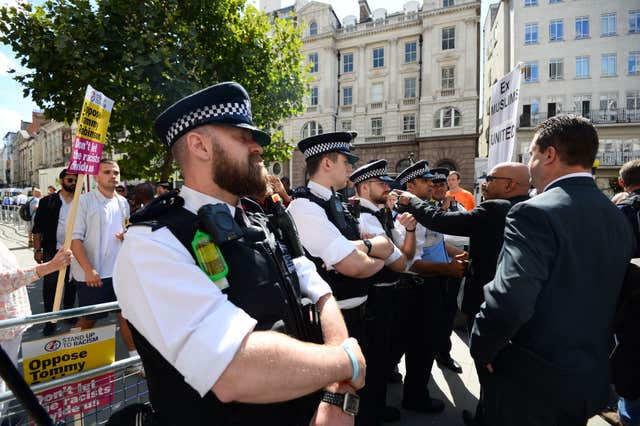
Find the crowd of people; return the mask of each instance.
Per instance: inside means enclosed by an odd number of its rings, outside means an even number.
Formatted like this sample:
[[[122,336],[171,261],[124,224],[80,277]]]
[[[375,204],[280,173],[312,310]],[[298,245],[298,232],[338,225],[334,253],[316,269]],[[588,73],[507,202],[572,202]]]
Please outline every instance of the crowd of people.
[[[219,83],[179,100],[156,118],[155,134],[170,150],[185,179],[179,193],[166,185],[137,184],[129,203],[115,161],[101,160],[96,190],[81,196],[72,238],[73,259],[67,273],[63,307],[72,307],[77,294],[80,306],[119,300],[120,329],[131,355],[140,354],[147,377],[151,403],[161,424],[280,425],[376,425],[402,419],[401,410],[386,403],[387,383],[397,377],[397,364],[404,355],[403,409],[433,415],[445,410],[444,402],[431,396],[428,388],[433,362],[460,374],[463,367],[451,356],[451,332],[458,309],[464,314],[481,393],[475,412],[463,411],[463,422],[469,425],[583,425],[610,402],[609,356],[616,343],[626,342],[626,359],[638,359],[637,327],[615,329],[621,295],[630,295],[627,272],[632,258],[639,257],[640,161],[629,162],[620,171],[620,182],[628,196],[617,205],[603,195],[590,173],[598,148],[598,135],[591,122],[578,116],[559,115],[539,124],[529,148],[530,164],[503,162],[487,172],[481,204],[461,186],[461,173],[416,161],[392,179],[383,158],[352,169],[359,157],[351,150],[355,132],[324,133],[301,140],[297,146],[305,159],[308,184],[292,191],[288,181],[269,176],[260,157],[271,136],[253,125],[249,95],[238,83]],[[66,220],[78,176],[62,171],[60,191],[40,199],[33,230],[37,261],[57,265],[71,256],[62,250]],[[639,408],[637,386],[620,393],[619,412],[622,423],[638,424]],[[44,279],[43,292],[46,310],[51,310],[57,272]],[[76,319],[80,328],[94,327],[96,316]],[[353,191],[347,198],[339,194],[349,181]],[[46,324],[44,334],[55,333],[55,324]],[[628,374],[637,374],[637,366],[625,364]]]

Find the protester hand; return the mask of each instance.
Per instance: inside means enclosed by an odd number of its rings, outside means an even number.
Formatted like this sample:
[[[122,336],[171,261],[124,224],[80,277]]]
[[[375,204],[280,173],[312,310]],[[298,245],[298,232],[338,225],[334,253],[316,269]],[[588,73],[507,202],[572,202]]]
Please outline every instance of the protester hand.
[[[102,282],[99,275],[95,269],[91,269],[90,271],[85,270],[85,279],[88,287],[100,287],[102,286]]]
[[[448,211],[452,204],[455,200],[454,198],[450,196],[446,196],[443,200],[442,204],[440,208],[443,211]]]
[[[123,241],[124,239],[124,237],[125,231],[117,233],[116,232],[115,236],[118,240]]]
[[[350,385],[357,390],[361,389],[365,385],[366,367],[366,361],[357,340],[354,338],[349,338],[345,343],[349,345],[352,349],[358,363],[358,376],[355,382],[349,382]]]
[[[41,250],[36,250],[34,253],[34,259],[38,264],[42,263],[43,259],[43,251]]]
[[[274,175],[268,175],[268,180],[272,187],[274,193],[281,195],[286,192],[282,183],[278,177]]]
[[[450,276],[456,277],[460,278],[463,277],[466,269],[467,262],[456,258],[455,258],[449,262],[447,268]]]
[[[396,203],[398,199],[398,195],[391,191],[388,194],[386,203],[386,207],[390,209],[391,210],[393,210]]]
[[[54,272],[66,267],[70,263],[73,258],[72,250],[61,248],[52,260],[48,262],[43,263],[38,266],[36,270],[39,276],[43,276]]]
[[[416,197],[415,195],[407,191],[397,190],[393,190],[392,193],[394,193],[398,198],[398,204],[405,205],[409,204],[410,199]]]
[[[405,228],[411,230],[415,230],[417,223],[417,221],[412,214],[406,212],[401,214],[397,217],[400,224]]]
[[[469,257],[469,256],[468,252],[464,251],[464,252],[455,256],[455,260],[456,259],[463,261],[468,261]]]

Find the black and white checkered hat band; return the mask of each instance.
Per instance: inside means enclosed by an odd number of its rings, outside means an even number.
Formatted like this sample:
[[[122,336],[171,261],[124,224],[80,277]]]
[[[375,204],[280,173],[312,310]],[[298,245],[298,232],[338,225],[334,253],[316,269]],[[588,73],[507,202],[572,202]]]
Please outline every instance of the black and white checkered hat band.
[[[176,136],[180,134],[184,131],[205,122],[212,117],[233,116],[243,116],[248,118],[248,121],[252,121],[251,106],[249,100],[242,103],[234,102],[207,106],[199,108],[184,115],[174,122],[169,128],[165,137],[167,143],[171,144]]]
[[[305,150],[303,153],[306,159],[326,152],[339,151],[349,151],[350,146],[349,142],[333,141],[335,142],[327,142],[314,145]]]
[[[366,172],[359,176],[354,177],[352,181],[355,185],[366,180],[386,175],[386,171],[385,168],[376,168],[378,169],[373,169]]]
[[[411,172],[405,176],[400,180],[400,184],[403,185],[414,179],[424,175],[429,172],[426,169],[422,168]]]

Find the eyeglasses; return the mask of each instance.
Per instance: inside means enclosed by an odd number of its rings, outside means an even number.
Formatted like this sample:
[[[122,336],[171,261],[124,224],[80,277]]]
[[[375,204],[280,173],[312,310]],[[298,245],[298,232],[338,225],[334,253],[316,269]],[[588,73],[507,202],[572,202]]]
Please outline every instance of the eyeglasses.
[[[116,188],[116,192],[117,192],[121,193],[120,192],[124,193],[126,191],[122,188]]]
[[[487,182],[491,182],[495,180],[501,180],[499,179],[512,181],[513,179],[509,177],[504,177],[488,175],[487,177],[486,175],[486,180]]]

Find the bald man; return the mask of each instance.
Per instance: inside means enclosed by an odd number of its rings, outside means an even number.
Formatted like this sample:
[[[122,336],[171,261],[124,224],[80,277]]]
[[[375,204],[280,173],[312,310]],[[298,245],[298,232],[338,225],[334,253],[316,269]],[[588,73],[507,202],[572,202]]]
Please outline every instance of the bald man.
[[[496,165],[486,177],[486,183],[482,185],[486,200],[470,211],[447,212],[448,204],[438,208],[426,203],[406,192],[398,192],[400,204],[406,205],[407,211],[414,215],[417,221],[428,229],[446,234],[470,237],[470,248],[469,252],[470,264],[464,288],[464,295],[461,309],[467,316],[467,325],[470,334],[474,319],[484,301],[483,286],[492,280],[495,274],[498,256],[502,247],[506,215],[513,205],[527,199],[530,182],[528,167],[524,164],[507,162]],[[481,425],[481,409],[480,404],[475,416],[467,410],[463,410],[463,419],[467,425]]]

